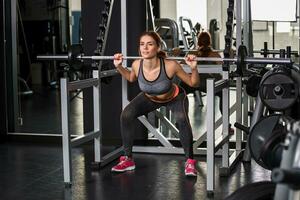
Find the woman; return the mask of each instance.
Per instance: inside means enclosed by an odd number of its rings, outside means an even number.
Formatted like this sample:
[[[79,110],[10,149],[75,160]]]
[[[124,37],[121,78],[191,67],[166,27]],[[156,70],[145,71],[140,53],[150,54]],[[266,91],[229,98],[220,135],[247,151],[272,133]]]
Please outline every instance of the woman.
[[[132,122],[140,116],[144,115],[163,106],[169,107],[173,113],[179,130],[180,140],[184,150],[186,159],[185,170],[185,174],[188,176],[196,176],[197,174],[195,167],[196,162],[193,158],[193,139],[192,132],[188,117],[188,100],[185,91],[177,85],[172,83],[172,79],[175,75],[191,87],[198,87],[199,83],[199,75],[197,69],[196,55],[188,55],[185,59],[186,63],[191,67],[192,74],[187,74],[176,61],[163,59],[165,58],[165,53],[161,51],[161,40],[158,34],[154,32],[145,32],[140,36],[139,43],[139,52],[142,58],[133,62],[131,71],[122,66],[122,54],[114,54],[114,65],[121,75],[130,82],[133,82],[137,80],[141,91],[124,109],[121,114],[121,131],[124,150],[124,156],[120,156],[120,162],[112,168],[112,171],[117,172],[122,172],[135,169],[135,164],[132,157],[133,135],[134,124]]]
[[[211,36],[209,32],[202,31],[198,36],[198,42],[197,57],[214,57],[221,58],[221,57],[218,52],[214,51],[211,45],[212,45]],[[206,92],[206,88],[207,84],[206,81],[210,78],[214,78],[216,82],[217,81],[221,79],[223,79],[222,78],[221,74],[217,73],[211,73],[207,74],[201,74],[200,77],[200,81],[201,80],[199,88],[195,88],[202,92]],[[219,92],[215,95],[218,96],[220,101],[219,102],[219,109],[222,115],[222,99],[223,101],[222,95],[222,91]],[[223,63],[221,62],[208,62],[202,61],[198,63],[201,64],[217,64],[219,65]],[[187,91],[190,91],[189,86],[184,83],[179,84]],[[231,124],[229,124],[229,130],[230,134],[234,134],[234,130],[231,126]],[[192,89],[193,91],[196,89]]]
[[[202,31],[198,36],[198,52],[197,56],[200,57],[221,57],[218,52],[214,51],[211,46],[212,43],[210,34],[208,32]],[[216,62],[213,64],[222,64],[222,62]],[[212,64],[211,62],[208,64]]]

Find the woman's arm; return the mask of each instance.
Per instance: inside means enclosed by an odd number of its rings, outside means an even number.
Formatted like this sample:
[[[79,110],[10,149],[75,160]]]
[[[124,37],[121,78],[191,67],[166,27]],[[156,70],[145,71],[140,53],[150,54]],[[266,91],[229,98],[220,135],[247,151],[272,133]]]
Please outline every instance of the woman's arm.
[[[136,70],[134,69],[136,65],[135,63],[138,61],[134,61],[134,63],[132,65],[132,70],[128,70],[127,68],[122,66],[123,59],[123,55],[121,54],[115,54],[114,57],[114,64],[119,73],[128,81],[131,82],[133,82],[137,80]]]
[[[176,63],[174,67],[175,69],[175,74],[184,82],[188,85],[192,87],[199,87],[200,81],[199,73],[198,72],[197,65],[196,56],[194,55],[187,55],[186,59],[185,57],[185,62],[190,66],[191,70],[191,74],[186,73],[181,66],[177,63]]]

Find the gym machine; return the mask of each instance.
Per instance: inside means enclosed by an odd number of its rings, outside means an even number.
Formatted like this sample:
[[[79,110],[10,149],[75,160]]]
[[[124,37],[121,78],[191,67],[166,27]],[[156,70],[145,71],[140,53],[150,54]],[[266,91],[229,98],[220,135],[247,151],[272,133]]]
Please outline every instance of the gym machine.
[[[182,16],[180,17],[179,18],[179,27],[183,43],[184,47],[184,50],[187,50],[196,49],[197,45],[197,39],[198,31],[200,31],[201,30],[196,30],[193,26],[191,20],[188,18]],[[188,31],[186,30],[184,24],[186,24],[189,26],[186,28],[190,30]],[[201,25],[200,24],[200,28],[198,24],[199,29],[201,29]]]
[[[172,49],[179,46],[179,36],[177,23],[174,20],[166,18],[157,18],[156,20],[155,18],[155,23],[156,27],[155,32],[157,32],[165,43],[166,45],[165,49],[164,50]]]
[[[284,135],[285,136],[281,144],[277,144],[277,149],[280,148],[282,149],[282,153],[278,154],[281,158],[280,165],[272,170],[271,177],[271,181],[265,181],[253,183],[247,185],[239,189],[226,198],[224,200],[236,200],[243,199],[246,195],[248,200],[296,200],[300,199],[300,184],[299,180],[300,176],[300,159],[299,155],[300,149],[300,120],[296,121],[289,117],[281,116],[282,117],[276,117],[277,126],[278,125],[282,126],[282,130],[286,132]]]
[[[259,85],[255,87],[257,89],[256,94],[256,105],[251,120],[250,128],[241,125],[236,123],[235,126],[241,129],[248,134],[248,147],[245,152],[246,161],[250,161],[250,155],[261,166],[272,171],[272,179],[274,183],[270,182],[260,182],[247,185],[230,195],[226,200],[240,199],[243,195],[256,193],[249,198],[254,200],[261,199],[286,199],[290,200],[299,199],[299,183],[299,174],[299,164],[300,160],[299,153],[299,122],[292,122],[300,119],[300,98],[299,94],[300,78],[300,70],[299,66],[295,64],[289,65],[276,65],[262,75]],[[281,51],[281,57],[284,57],[285,52]],[[290,52],[288,52],[286,57],[290,57]],[[255,82],[251,80],[250,84]],[[275,183],[278,183],[275,189]],[[250,90],[255,92],[255,89]],[[258,193],[259,190],[263,192]]]

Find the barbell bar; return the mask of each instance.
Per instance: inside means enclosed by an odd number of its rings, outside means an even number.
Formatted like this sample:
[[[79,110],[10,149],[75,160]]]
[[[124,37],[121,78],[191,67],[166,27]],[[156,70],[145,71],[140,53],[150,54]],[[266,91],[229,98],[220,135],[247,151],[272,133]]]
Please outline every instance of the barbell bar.
[[[244,60],[245,63],[252,64],[290,64],[293,62],[289,59],[283,58],[270,58],[250,57],[246,57]],[[217,62],[228,62],[237,63],[238,58],[228,58],[208,57],[198,57],[197,56],[196,61]],[[75,58],[78,60],[92,60],[96,61],[103,60],[114,60],[114,56],[88,56],[80,55]],[[37,58],[39,60],[67,60],[70,58],[66,55],[38,55]],[[123,59],[127,60],[131,60],[142,59],[142,57],[136,56],[123,56]],[[180,61],[186,59],[183,57],[167,57],[164,59],[171,60],[176,60]]]
[[[197,57],[195,61],[215,62],[234,63],[237,65],[236,74],[239,76],[243,76],[246,71],[246,64],[277,64],[288,65],[293,63],[290,58],[272,58],[250,57],[247,56],[247,48],[241,44],[238,49],[238,53],[237,57],[232,58],[210,57]],[[38,55],[37,58],[39,60],[67,60],[73,68],[77,70],[81,69],[84,60],[91,60],[95,61],[108,60],[114,60],[114,56],[86,56],[83,54],[82,47],[77,45],[72,45],[67,55]],[[123,59],[130,60],[142,59],[142,57],[136,56],[124,56]],[[164,59],[170,60],[174,60],[183,61],[186,57],[167,57]]]

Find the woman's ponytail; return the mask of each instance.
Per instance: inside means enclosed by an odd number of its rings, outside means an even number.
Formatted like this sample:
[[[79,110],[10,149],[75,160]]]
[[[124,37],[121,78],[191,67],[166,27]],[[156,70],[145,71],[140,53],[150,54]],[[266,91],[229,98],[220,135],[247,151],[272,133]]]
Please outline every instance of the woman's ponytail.
[[[167,53],[166,52],[161,50],[161,52],[160,50],[157,54],[157,57],[162,58],[166,58],[167,57]]]

